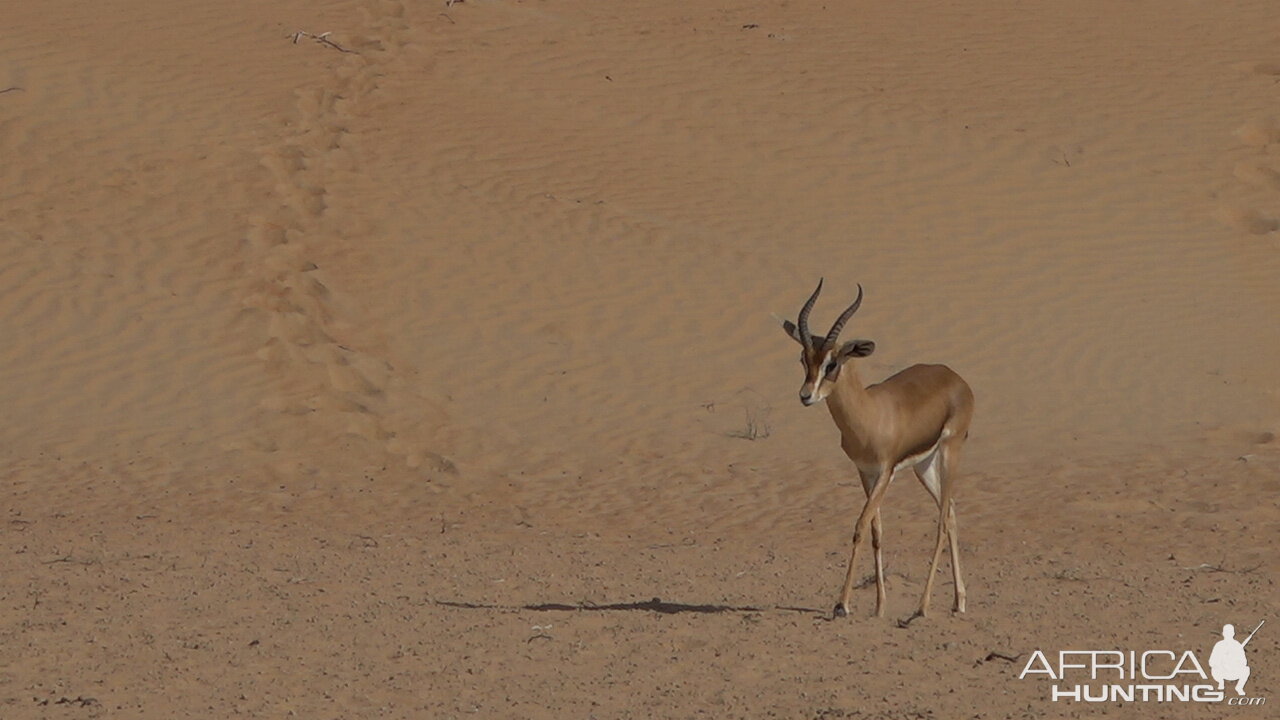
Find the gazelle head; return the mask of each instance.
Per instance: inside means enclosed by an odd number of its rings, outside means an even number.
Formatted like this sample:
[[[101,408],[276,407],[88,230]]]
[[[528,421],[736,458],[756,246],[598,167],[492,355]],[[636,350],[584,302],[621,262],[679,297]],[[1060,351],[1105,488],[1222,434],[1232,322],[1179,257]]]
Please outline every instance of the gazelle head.
[[[805,371],[805,380],[799,392],[801,402],[807,406],[814,405],[827,397],[838,379],[841,369],[849,359],[871,355],[876,344],[870,340],[856,339],[838,345],[838,337],[844,325],[857,310],[863,298],[862,288],[859,283],[857,299],[838,317],[825,338],[814,338],[808,330],[808,316],[819,295],[823,284],[821,278],[817,287],[800,311],[796,323],[784,320],[782,326],[789,336],[803,347],[800,359]]]

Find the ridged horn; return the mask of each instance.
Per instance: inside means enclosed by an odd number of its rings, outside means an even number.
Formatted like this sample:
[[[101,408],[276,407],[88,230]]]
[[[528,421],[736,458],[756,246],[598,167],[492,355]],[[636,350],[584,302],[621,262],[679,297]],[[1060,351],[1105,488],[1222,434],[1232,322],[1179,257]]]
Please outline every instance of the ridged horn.
[[[808,326],[808,316],[816,301],[819,295],[823,285],[823,278],[820,278],[819,282],[815,290],[803,306],[799,313],[797,324],[800,334],[803,346],[807,352],[811,352],[813,348],[813,341]]]
[[[859,283],[857,299],[839,316],[831,328],[825,339],[824,346],[830,347],[834,345],[845,324],[852,315],[857,311],[863,298],[863,288]]]

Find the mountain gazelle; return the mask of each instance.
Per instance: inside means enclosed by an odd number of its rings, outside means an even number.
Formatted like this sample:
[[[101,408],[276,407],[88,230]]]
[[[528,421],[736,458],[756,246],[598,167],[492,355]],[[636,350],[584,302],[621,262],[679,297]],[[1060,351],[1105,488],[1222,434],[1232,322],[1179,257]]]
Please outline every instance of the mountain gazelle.
[[[861,338],[837,343],[841,330],[860,305],[864,295],[860,284],[856,300],[840,315],[824,338],[813,338],[808,329],[808,316],[822,290],[822,279],[799,313],[796,323],[782,321],[783,328],[803,349],[800,357],[806,376],[799,393],[802,403],[808,407],[824,400],[840,433],[842,449],[856,465],[867,499],[855,525],[851,554],[843,589],[833,614],[847,616],[859,551],[870,529],[874,554],[877,592],[876,615],[883,616],[886,602],[880,506],[895,473],[910,466],[940,507],[935,548],[918,614],[927,615],[932,587],[945,540],[949,541],[957,613],[965,611],[965,590],[961,575],[953,494],[955,467],[973,415],[974,395],[965,380],[944,365],[913,365],[877,384],[865,387],[852,360],[871,355],[876,343]]]

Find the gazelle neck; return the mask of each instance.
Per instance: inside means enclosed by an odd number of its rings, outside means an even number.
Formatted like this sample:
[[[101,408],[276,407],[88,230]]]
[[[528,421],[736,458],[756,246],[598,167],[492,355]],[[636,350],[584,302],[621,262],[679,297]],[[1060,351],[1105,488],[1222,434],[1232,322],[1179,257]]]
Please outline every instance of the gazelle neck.
[[[855,439],[861,444],[871,443],[874,434],[881,426],[880,409],[874,398],[867,391],[854,362],[850,361],[840,370],[840,376],[826,399],[827,406],[846,443]]]

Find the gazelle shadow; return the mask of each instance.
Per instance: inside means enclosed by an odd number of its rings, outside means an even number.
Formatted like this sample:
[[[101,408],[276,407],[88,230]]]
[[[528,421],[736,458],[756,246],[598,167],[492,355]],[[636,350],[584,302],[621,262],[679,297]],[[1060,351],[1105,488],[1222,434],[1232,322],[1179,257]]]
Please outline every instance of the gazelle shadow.
[[[785,606],[741,606],[718,604],[691,604],[665,601],[656,597],[647,601],[599,604],[591,603],[544,603],[521,605],[505,605],[436,600],[437,605],[462,609],[553,612],[557,611],[572,612],[637,611],[664,614],[694,613],[703,614],[741,614],[770,612],[821,613],[819,610],[812,608]]]

